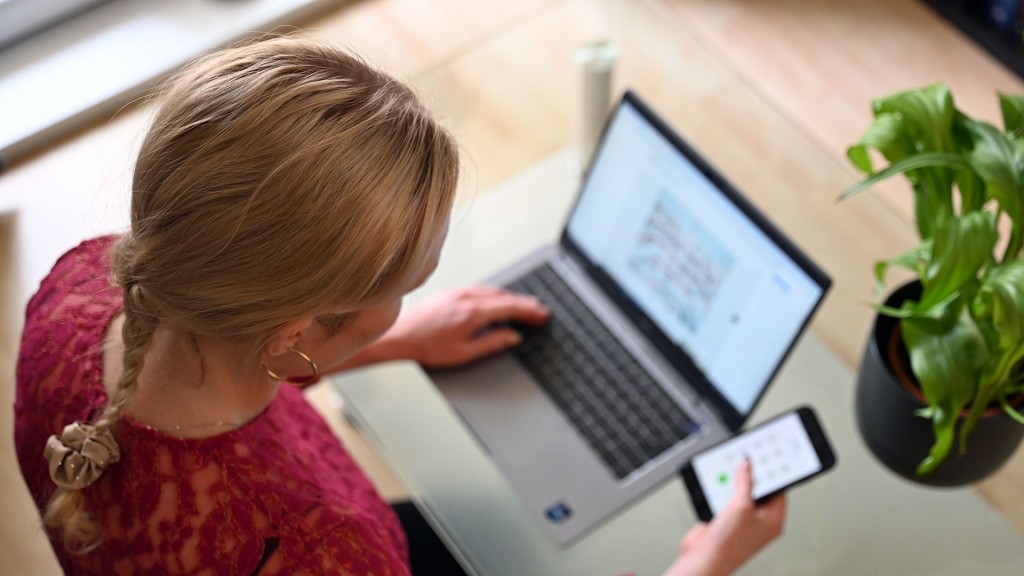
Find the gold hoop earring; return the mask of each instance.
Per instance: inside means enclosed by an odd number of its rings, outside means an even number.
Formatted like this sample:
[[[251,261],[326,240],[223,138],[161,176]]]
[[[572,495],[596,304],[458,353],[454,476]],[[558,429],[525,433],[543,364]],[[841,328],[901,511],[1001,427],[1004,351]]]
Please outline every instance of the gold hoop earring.
[[[292,353],[300,357],[308,363],[312,369],[313,374],[309,376],[295,377],[280,376],[269,369],[266,364],[265,358],[260,362],[266,373],[275,381],[282,381],[295,386],[307,386],[318,382],[320,378],[319,370],[315,362],[309,356],[302,352],[289,347],[288,352]]]

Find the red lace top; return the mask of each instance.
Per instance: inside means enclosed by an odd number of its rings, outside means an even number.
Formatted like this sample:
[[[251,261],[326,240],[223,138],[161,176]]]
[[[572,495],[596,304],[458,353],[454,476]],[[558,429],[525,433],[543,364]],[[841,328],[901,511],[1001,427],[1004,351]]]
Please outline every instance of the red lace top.
[[[88,509],[103,529],[100,547],[85,555],[68,555],[57,533],[49,534],[65,571],[75,574],[377,574],[409,574],[406,539],[392,510],[379,496],[335,436],[298,389],[285,385],[263,414],[241,428],[207,439],[180,439],[152,430],[129,418],[122,418],[114,431],[123,456],[84,492]],[[109,282],[108,250],[114,238],[88,240],[61,257],[28,306],[17,368],[15,431],[17,454],[25,480],[41,510],[55,490],[43,455],[46,439],[74,420],[92,421],[105,402],[101,349],[105,329],[122,307],[121,291]]]

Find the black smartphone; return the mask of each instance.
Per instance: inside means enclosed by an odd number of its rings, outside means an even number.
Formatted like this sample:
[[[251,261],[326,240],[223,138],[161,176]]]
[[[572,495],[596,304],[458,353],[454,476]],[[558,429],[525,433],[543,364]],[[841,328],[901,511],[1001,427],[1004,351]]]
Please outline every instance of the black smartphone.
[[[836,458],[815,412],[809,407],[803,406],[773,418],[697,454],[679,471],[689,492],[698,516],[702,521],[708,521],[729,502],[734,492],[733,475],[745,457],[752,463],[753,483],[752,494],[756,502],[763,502],[795,485],[802,483],[834,467]]]

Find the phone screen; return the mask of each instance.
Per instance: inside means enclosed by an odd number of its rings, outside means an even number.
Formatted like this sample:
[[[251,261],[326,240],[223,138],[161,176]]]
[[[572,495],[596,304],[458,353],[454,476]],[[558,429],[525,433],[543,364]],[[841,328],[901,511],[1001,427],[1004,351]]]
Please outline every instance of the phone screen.
[[[814,445],[797,412],[791,412],[722,443],[694,457],[691,464],[713,514],[717,514],[728,502],[734,494],[734,475],[743,458],[749,458],[752,464],[753,480],[752,496],[755,500],[773,493],[822,470],[822,464]]]

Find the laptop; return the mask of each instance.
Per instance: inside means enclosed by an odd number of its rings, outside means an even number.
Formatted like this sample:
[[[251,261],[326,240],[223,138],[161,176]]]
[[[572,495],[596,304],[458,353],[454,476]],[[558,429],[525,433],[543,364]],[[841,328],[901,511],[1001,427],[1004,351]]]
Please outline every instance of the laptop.
[[[518,348],[459,368],[431,371],[429,375],[539,521],[559,544],[567,545],[673,475],[693,454],[736,433],[750,415],[826,294],[831,280],[653,112],[635,93],[627,91],[611,114],[582,182],[581,189],[557,245],[542,247],[487,281],[538,297],[553,310],[548,324],[538,328],[520,327],[525,339]]]

